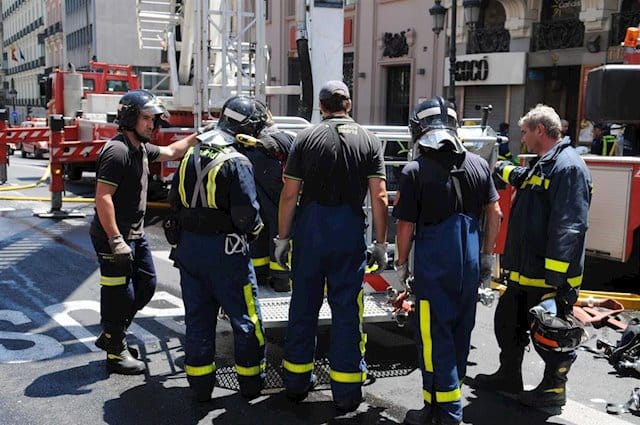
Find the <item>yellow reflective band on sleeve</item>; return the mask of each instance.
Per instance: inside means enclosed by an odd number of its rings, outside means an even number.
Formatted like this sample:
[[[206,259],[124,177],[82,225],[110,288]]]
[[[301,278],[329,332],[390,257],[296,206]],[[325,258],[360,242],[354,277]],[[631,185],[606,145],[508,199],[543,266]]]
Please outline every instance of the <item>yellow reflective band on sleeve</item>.
[[[221,168],[224,164],[224,161],[208,172],[208,177],[206,189],[207,195],[207,202],[209,208],[217,208],[216,200],[215,199],[216,191],[217,187],[215,181],[218,173]]]
[[[97,182],[103,183],[117,188],[118,186],[118,184],[114,182],[109,181],[104,179],[97,179]]]
[[[269,266],[270,270],[279,271],[287,271],[287,269],[281,266],[276,262],[272,261],[269,261]]]
[[[340,383],[362,383],[366,380],[367,376],[367,372],[354,372],[350,373],[346,372],[339,372],[334,370],[330,370],[330,378],[334,381]]]
[[[426,390],[423,389],[423,398],[425,402],[431,404],[432,402],[432,394]]]
[[[553,288],[553,286],[546,284],[545,279],[533,278],[526,277],[521,275],[517,272],[512,271],[509,275],[509,279],[514,282],[516,282],[523,286],[527,286],[545,288]],[[583,280],[583,274],[575,277],[567,278],[567,281],[571,287],[576,287],[580,286]]]
[[[456,389],[449,391],[444,392],[436,391],[436,402],[439,403],[443,403],[459,401],[461,398],[461,392],[460,388],[456,388]]]
[[[516,167],[513,165],[508,165],[504,167],[502,171],[502,180],[507,183],[509,183],[509,177],[511,173]]]
[[[236,364],[235,367],[237,374],[241,376],[256,376],[261,374],[262,373],[266,370],[266,362],[262,362],[260,365],[251,367],[246,367]]]
[[[185,182],[186,170],[188,162],[189,156],[193,155],[193,147],[191,147],[186,153],[180,164],[178,172],[179,174],[179,184],[178,191],[180,199],[182,206],[187,208],[191,205],[187,199],[187,196],[185,186]]]
[[[248,284],[243,287],[245,302],[247,309],[247,313],[250,319],[254,326],[254,331],[259,344],[259,346],[264,346],[264,337],[262,331],[262,325],[258,316],[254,298],[251,284]]]
[[[358,294],[357,300],[358,306],[359,330],[361,337],[359,345],[361,356],[364,358],[366,351],[367,334],[363,330],[363,322],[364,308],[363,295],[364,293],[362,288]]]
[[[556,272],[561,273],[566,273],[569,267],[570,263],[549,258],[545,258],[545,269]]]
[[[265,266],[269,264],[269,257],[262,257],[258,258],[252,258],[252,263],[254,267],[261,267]]]
[[[125,276],[109,277],[111,276],[102,276],[101,274],[100,279],[100,284],[104,286],[118,286],[125,285],[127,282],[127,277]]]
[[[524,187],[527,185],[544,187],[544,189],[548,189],[550,184],[550,180],[549,179],[545,179],[543,180],[540,176],[534,175],[527,180],[523,183],[522,187]]]
[[[289,372],[294,373],[302,374],[311,372],[313,370],[314,366],[313,362],[304,364],[297,364],[290,362],[286,360],[283,360],[283,368]]]
[[[208,374],[212,374],[216,369],[215,363],[211,363],[213,364],[202,366],[195,366],[185,365],[185,371],[187,375],[192,376],[203,376]]]
[[[286,178],[293,180],[300,181],[304,180],[301,178],[286,174],[283,174],[283,177]]]
[[[425,371],[433,373],[434,370],[432,356],[432,343],[430,321],[430,302],[427,300],[420,300],[420,316],[419,318],[420,322],[419,326],[421,339],[423,346],[423,360],[425,367]]]

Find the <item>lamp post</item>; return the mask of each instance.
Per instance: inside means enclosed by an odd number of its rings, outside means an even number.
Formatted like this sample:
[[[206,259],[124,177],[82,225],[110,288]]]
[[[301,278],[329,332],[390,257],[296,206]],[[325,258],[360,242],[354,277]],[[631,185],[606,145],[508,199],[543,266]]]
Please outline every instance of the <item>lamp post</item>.
[[[16,110],[16,102],[17,92],[15,88],[11,88],[8,93],[8,98],[12,100],[12,112],[11,117],[14,125],[15,124],[16,124],[15,120]]]
[[[451,32],[449,50],[449,59],[450,63],[449,70],[449,82],[448,99],[455,107],[456,103],[455,90],[456,56],[456,38],[457,16],[457,0],[452,0],[451,8]],[[433,19],[433,31],[437,37],[444,28],[444,22],[447,10],[441,3],[442,0],[435,0],[435,4],[428,10]],[[465,9],[465,21],[469,24],[474,24],[478,21],[481,2],[481,0],[463,0],[463,6]]]

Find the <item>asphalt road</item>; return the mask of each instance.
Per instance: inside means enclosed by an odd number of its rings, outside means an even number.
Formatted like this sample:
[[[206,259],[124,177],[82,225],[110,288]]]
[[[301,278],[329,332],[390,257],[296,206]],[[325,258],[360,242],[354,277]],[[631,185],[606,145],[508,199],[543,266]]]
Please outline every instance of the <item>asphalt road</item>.
[[[51,220],[34,217],[33,210],[48,210],[50,203],[0,199],[0,383],[0,424],[76,424],[97,423],[120,424],[399,424],[407,410],[421,406],[420,376],[410,326],[399,328],[392,324],[364,324],[368,336],[367,357],[371,377],[364,387],[366,399],[358,411],[341,416],[334,410],[328,384],[327,358],[329,327],[321,327],[315,367],[321,383],[305,402],[295,405],[288,402],[281,388],[281,357],[284,329],[268,328],[268,387],[263,397],[248,402],[239,396],[233,370],[233,349],[231,331],[227,322],[220,321],[218,331],[218,386],[210,403],[192,402],[183,368],[184,313],[180,297],[178,273],[166,258],[167,247],[159,225],[163,210],[150,210],[146,228],[155,256],[160,285],[154,299],[136,320],[130,340],[140,350],[147,365],[147,374],[133,377],[106,374],[103,354],[92,345],[99,332],[99,270],[88,236],[88,224],[92,218],[92,204],[65,203],[62,208],[84,213],[87,217]],[[640,424],[640,417],[628,413],[615,417],[605,413],[605,402],[625,403],[638,383],[636,377],[618,377],[611,366],[598,354],[582,349],[571,372],[568,387],[569,403],[561,410],[538,410],[520,406],[517,401],[504,395],[478,391],[463,385],[464,424]],[[468,384],[476,374],[495,371],[498,363],[492,320],[495,307],[478,306],[467,379]],[[46,168],[46,160],[23,159],[13,156],[9,169],[9,181],[0,188],[37,182]],[[543,364],[532,349],[525,357],[524,374],[525,385],[533,387],[540,381]],[[78,183],[66,183],[67,196],[92,196],[94,180],[88,176]],[[47,185],[30,189],[1,191],[0,196],[49,196]],[[590,330],[592,337],[586,344],[594,348],[596,337],[619,338],[612,330]],[[609,267],[597,263],[588,265],[593,274],[611,275]],[[602,286],[617,289],[610,278]]]

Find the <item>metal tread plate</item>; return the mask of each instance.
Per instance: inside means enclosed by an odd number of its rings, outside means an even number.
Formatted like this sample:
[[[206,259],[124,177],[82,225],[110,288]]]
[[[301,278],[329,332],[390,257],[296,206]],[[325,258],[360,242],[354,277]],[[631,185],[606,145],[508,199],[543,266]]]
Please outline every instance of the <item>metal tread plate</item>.
[[[260,297],[260,307],[264,326],[268,328],[286,326],[288,322],[288,314],[291,297]],[[364,304],[364,322],[383,322],[392,320],[392,309],[389,303],[386,293],[376,292],[375,293],[365,294],[363,298]],[[331,323],[331,310],[325,297],[319,313],[318,325],[326,325]]]

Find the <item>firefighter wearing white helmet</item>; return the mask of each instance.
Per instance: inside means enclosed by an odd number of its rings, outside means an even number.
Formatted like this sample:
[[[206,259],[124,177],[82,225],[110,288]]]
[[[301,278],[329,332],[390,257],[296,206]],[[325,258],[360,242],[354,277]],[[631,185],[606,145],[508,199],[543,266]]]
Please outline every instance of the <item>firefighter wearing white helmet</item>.
[[[536,331],[536,326],[545,323],[529,314],[529,310],[544,300],[554,303],[559,318],[564,319],[571,311],[572,306],[576,300],[583,276],[586,231],[588,226],[588,212],[591,200],[591,176],[586,165],[569,142],[561,139],[561,120],[553,108],[538,104],[519,120],[523,142],[528,151],[537,155],[530,167],[518,167],[505,161],[496,163],[495,174],[506,182],[518,188],[510,214],[505,251],[500,265],[510,273],[507,289],[500,298],[494,320],[496,338],[500,349],[500,368],[493,374],[480,374],[474,379],[477,386],[484,389],[515,393],[523,404],[538,407],[563,406],[566,402],[566,384],[568,371],[576,357],[574,346],[569,345],[567,350],[550,350],[541,343],[542,334]],[[529,342],[529,331],[533,323],[534,347],[545,363],[543,379],[533,391],[523,391],[522,366],[524,351]]]
[[[120,133],[105,144],[98,157],[96,176],[96,212],[90,228],[91,239],[100,263],[101,303],[101,325],[103,330],[95,345],[107,352],[107,371],[121,374],[140,374],[145,372],[145,363],[137,359],[138,352],[128,347],[125,334],[137,311],[143,308],[152,298],[156,285],[156,275],[150,248],[145,237],[144,228],[149,167],[149,162],[171,160],[182,157],[188,148],[197,143],[195,133],[167,146],[157,146],[149,143],[158,127],[168,119],[168,114],[163,104],[151,93],[145,90],[134,90],[124,95],[119,102],[117,118]]]
[[[465,376],[481,271],[489,277],[492,264],[492,253],[498,230],[501,213],[497,202],[498,197],[487,162],[478,155],[466,151],[457,134],[457,117],[453,106],[439,97],[420,103],[411,114],[409,123],[413,141],[417,146],[419,156],[403,168],[399,186],[398,200],[392,215],[398,219],[397,232],[398,257],[395,265],[401,281],[406,281],[409,275],[408,260],[411,243],[415,240],[413,293],[416,297],[416,311],[419,327],[416,340],[422,377],[424,404],[422,409],[408,411],[404,422],[408,424],[460,424],[462,419],[461,382]],[[486,216],[487,226],[481,236],[480,224],[482,215]]]

